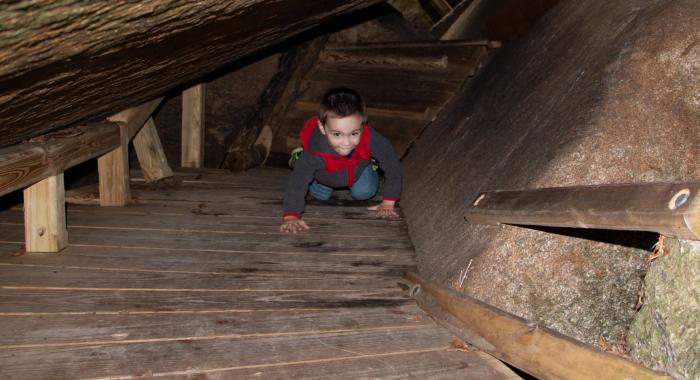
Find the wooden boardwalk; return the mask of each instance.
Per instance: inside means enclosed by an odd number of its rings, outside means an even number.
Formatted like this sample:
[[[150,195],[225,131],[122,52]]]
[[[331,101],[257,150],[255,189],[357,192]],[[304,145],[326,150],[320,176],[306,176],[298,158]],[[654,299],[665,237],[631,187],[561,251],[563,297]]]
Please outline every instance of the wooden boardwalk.
[[[102,208],[91,205],[68,205],[69,247],[59,254],[23,254],[23,218],[21,205],[0,212],[0,379],[124,379],[157,377],[181,379],[276,378],[322,378],[511,379],[518,378],[498,361],[480,352],[466,352],[449,349],[454,338],[423,313],[397,284],[403,272],[414,268],[414,253],[403,222],[376,221],[360,206],[309,205],[305,219],[313,226],[310,232],[292,236],[279,233],[281,202],[288,171],[268,169],[234,175],[213,171],[202,173],[177,173],[182,182],[165,186],[149,186],[134,180],[135,204],[122,208]]]

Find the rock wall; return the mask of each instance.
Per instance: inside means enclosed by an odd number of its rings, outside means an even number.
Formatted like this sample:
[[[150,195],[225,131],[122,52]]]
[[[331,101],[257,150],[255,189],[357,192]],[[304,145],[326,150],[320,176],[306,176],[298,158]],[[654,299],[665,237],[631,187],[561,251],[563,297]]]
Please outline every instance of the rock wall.
[[[645,278],[645,297],[644,304],[631,327],[627,340],[631,355],[642,363],[651,368],[669,372],[676,379],[700,379],[700,324],[698,320],[700,313],[700,242],[669,240],[666,246],[667,255],[660,257],[653,262]]]
[[[538,230],[514,227],[490,227],[465,224],[461,211],[483,190],[666,180],[700,179],[700,129],[700,2],[693,0],[616,0],[604,2],[593,0],[563,0],[550,10],[528,34],[497,52],[488,65],[462,90],[427,129],[404,161],[405,183],[402,205],[417,253],[421,273],[448,286],[459,287],[457,276],[472,262],[462,290],[482,300],[595,346],[600,335],[610,342],[624,342],[647,268],[646,255],[658,237],[650,234],[556,229]]]

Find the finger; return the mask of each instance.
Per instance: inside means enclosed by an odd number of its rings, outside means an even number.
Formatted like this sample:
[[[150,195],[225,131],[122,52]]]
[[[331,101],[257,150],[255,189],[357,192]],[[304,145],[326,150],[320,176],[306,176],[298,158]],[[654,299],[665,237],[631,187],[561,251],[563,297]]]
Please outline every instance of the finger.
[[[303,229],[308,230],[311,228],[303,221],[299,221],[301,222],[299,223],[302,228],[303,226]]]
[[[379,209],[379,205],[374,205],[376,206],[371,206],[367,208],[368,210],[373,211],[377,211]]]

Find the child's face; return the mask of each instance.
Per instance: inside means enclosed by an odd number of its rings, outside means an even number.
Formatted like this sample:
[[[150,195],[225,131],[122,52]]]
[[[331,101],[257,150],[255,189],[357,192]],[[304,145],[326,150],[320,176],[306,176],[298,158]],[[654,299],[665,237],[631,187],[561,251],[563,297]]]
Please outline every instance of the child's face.
[[[346,156],[350,154],[357,145],[359,144],[362,130],[362,119],[360,115],[353,115],[345,117],[334,117],[330,116],[327,118],[325,126],[319,123],[320,132],[325,135],[329,143],[336,153],[342,156]]]

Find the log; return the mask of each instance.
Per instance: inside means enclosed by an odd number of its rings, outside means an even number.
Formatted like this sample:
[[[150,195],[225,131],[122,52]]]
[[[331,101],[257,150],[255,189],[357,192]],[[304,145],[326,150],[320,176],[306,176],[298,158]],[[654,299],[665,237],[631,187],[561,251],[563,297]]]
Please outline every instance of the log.
[[[65,202],[64,174],[60,173],[46,178],[31,186],[24,189],[24,213],[25,247],[27,252],[58,252],[65,248],[68,243],[66,223]]]
[[[205,83],[200,83],[183,91],[182,96],[182,139],[181,166],[189,168],[199,168],[203,167],[204,155],[204,136],[205,114]]]
[[[700,187],[700,182],[686,182],[682,183],[655,183],[621,184],[549,188],[526,190],[501,190],[482,193],[468,208],[464,217],[469,223],[492,225],[505,224],[640,231],[650,231],[671,237],[700,240],[700,197],[696,197]]]
[[[173,172],[168,162],[163,148],[154,122],[152,118],[148,118],[145,124],[133,139],[133,145],[142,171],[146,182],[151,182],[168,177],[173,176]]]
[[[285,116],[292,108],[295,100],[299,97],[306,76],[313,66],[326,43],[328,36],[324,35],[300,45],[282,56],[280,63],[280,70],[273,78],[261,99],[252,120],[248,121],[248,126],[229,147],[225,161],[226,167],[233,171],[242,171],[255,166],[263,164],[270,152],[270,146],[263,152],[261,147],[256,147],[255,141],[259,139],[264,127],[268,126],[273,137],[280,131]]]
[[[120,123],[120,144],[110,152],[98,158],[99,192],[101,206],[125,206],[131,202],[131,196],[129,176],[129,164],[128,149],[129,139],[127,126]]]
[[[241,1],[213,0],[155,0],[144,3],[127,0],[98,0],[87,2],[64,0],[41,2],[33,0],[17,0],[0,5],[0,40],[4,46],[0,51],[0,147],[10,146],[82,120],[105,118],[115,111],[152,99],[177,86],[189,83],[213,71],[311,28],[334,17],[376,4],[379,0],[332,0],[316,2],[255,0]]]
[[[0,150],[0,196],[28,186],[50,176],[59,174],[73,166],[101,155],[120,145],[119,124],[110,122],[101,123],[78,126],[35,138],[27,142]]]
[[[672,380],[669,376],[653,371],[622,357],[596,350],[582,343],[543,327],[534,324],[468,296],[439,286],[413,273],[409,273],[404,277],[413,284],[410,293],[424,310],[435,317],[445,312],[457,319],[466,332],[460,335],[467,337],[475,335],[479,337],[468,342],[486,352],[538,378],[547,379],[597,380],[602,379],[661,379]],[[455,327],[454,319],[447,322]]]

